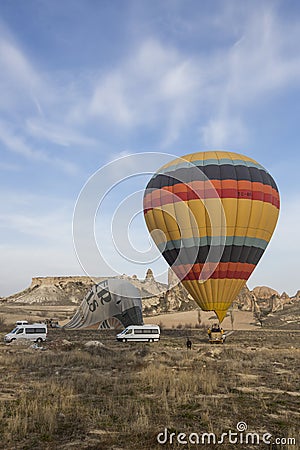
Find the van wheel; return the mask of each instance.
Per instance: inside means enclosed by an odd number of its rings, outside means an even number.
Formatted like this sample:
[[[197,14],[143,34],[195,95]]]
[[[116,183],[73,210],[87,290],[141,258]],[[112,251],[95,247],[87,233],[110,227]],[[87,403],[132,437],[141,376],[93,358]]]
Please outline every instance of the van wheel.
[[[122,341],[124,342],[128,342],[127,341],[124,337]]]
[[[41,338],[39,338],[35,341],[38,343],[42,343],[43,341],[43,339]]]
[[[153,342],[153,339],[149,339],[149,342]]]

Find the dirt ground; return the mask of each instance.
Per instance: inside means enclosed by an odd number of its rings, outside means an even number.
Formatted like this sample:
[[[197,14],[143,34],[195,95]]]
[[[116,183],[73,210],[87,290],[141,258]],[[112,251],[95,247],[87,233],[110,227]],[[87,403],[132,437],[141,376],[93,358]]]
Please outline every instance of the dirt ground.
[[[6,328],[13,327],[17,320],[26,320],[30,323],[43,321],[46,319],[52,318],[59,321],[62,324],[66,323],[74,314],[78,307],[79,306],[69,306],[33,305],[8,304],[4,303],[0,303],[0,318],[5,319]]]
[[[114,331],[50,330],[47,342],[40,348],[33,348],[27,343],[4,345],[1,332],[0,357],[0,448],[4,450],[66,449],[79,450],[145,450],[189,448],[218,449],[299,449],[300,394],[299,389],[300,349],[300,333],[296,331],[280,331],[263,329],[249,330],[238,330],[231,334],[224,345],[213,346],[208,343],[205,329],[163,329],[160,343],[118,343]],[[193,343],[191,352],[186,349],[187,335]],[[183,439],[183,432],[187,438],[186,444],[179,443]],[[238,443],[228,442],[236,438],[238,432]],[[222,432],[227,434],[221,443]],[[193,443],[198,436],[199,444]]]
[[[211,311],[206,312],[198,310],[191,311],[165,314],[150,317],[145,317],[144,319],[145,323],[161,324],[163,327],[170,328],[181,326],[193,328],[199,324],[199,312],[200,314],[201,325],[207,327],[214,322],[217,322],[215,314]],[[223,330],[231,330],[232,328],[236,330],[253,330],[257,329],[252,312],[235,310],[233,313],[233,323],[232,325],[230,316],[227,316],[222,323]]]

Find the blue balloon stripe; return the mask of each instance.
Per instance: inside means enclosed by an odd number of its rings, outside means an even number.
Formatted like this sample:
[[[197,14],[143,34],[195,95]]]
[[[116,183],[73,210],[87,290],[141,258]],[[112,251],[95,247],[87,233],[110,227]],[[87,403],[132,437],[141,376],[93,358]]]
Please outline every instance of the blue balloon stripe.
[[[189,162],[190,161],[183,161],[159,170],[157,174],[162,174],[171,172],[178,169],[187,168],[194,166],[201,167],[211,165],[220,165],[227,164],[237,166],[235,165],[257,168],[266,171],[266,169],[258,163],[256,163],[239,159],[230,159],[225,158],[221,159],[215,159],[197,160]]]

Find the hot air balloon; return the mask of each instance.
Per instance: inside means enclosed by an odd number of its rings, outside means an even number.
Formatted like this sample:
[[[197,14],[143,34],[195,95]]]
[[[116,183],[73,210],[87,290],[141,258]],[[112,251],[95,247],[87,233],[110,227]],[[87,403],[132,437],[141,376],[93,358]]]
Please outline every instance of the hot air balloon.
[[[176,159],[161,168],[153,175],[146,188],[144,195],[144,215],[147,226],[155,243],[168,263],[202,310],[215,312],[221,323],[229,307],[252,273],[262,256],[271,238],[278,219],[280,199],[276,183],[266,169],[254,160],[241,154],[219,151],[193,153]]]
[[[84,298],[79,308],[71,319],[64,327],[70,329],[90,328],[99,329],[127,327],[129,325],[143,325],[142,308],[140,290],[127,280],[115,278],[111,278],[102,281],[98,284],[94,285]]]

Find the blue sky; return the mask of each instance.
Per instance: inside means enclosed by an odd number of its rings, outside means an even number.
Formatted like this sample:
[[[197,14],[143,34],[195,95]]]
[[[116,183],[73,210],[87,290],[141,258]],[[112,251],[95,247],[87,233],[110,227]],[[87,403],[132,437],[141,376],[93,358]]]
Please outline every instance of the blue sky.
[[[299,166],[300,60],[300,4],[296,1],[192,1],[94,0],[60,1],[2,0],[0,7],[0,102],[1,267],[0,297],[27,287],[32,276],[71,275],[83,273],[75,253],[72,238],[72,219],[75,202],[83,185],[96,170],[119,156],[141,152],[162,152],[180,156],[195,151],[218,149],[238,151],[256,159],[270,171],[279,186],[282,202],[281,216],[275,235],[265,255],[250,280],[249,286],[266,285],[293,295],[300,286],[298,271],[300,206]],[[126,189],[116,188],[114,195],[142,190],[150,176],[137,177]],[[132,238],[141,245],[148,239],[141,217],[136,222]],[[115,265],[120,272],[145,274],[146,266],[135,267],[119,260]],[[109,222],[108,210],[97,216],[99,231]],[[94,274],[106,275],[100,266],[95,268]],[[108,254],[114,252],[106,242]],[[157,270],[165,264],[158,261]],[[101,232],[97,240],[101,247]]]

